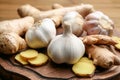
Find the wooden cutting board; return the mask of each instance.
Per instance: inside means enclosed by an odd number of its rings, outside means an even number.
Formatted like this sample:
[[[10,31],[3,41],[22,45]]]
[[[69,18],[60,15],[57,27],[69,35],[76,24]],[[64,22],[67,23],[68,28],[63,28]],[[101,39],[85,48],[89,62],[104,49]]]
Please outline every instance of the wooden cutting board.
[[[10,56],[6,55],[4,55],[0,54],[0,77],[4,78],[4,80],[10,80],[8,79],[13,80],[69,80],[67,79],[72,80],[77,80],[81,79],[84,80],[82,79],[88,80],[92,79],[96,80],[101,79],[99,80],[104,79],[110,79],[110,78],[115,76],[119,74],[120,72],[120,66],[115,66],[107,70],[103,70],[99,68],[98,67],[93,77],[92,78],[88,78],[78,77],[75,75],[74,74],[71,69],[72,67],[72,65],[62,64],[59,65],[54,63],[50,60],[45,65],[37,67],[31,66],[30,65],[24,66],[15,61],[14,57],[15,55]],[[119,31],[118,33],[117,29],[114,31],[114,35],[118,35],[119,37]],[[41,49],[38,51],[46,53],[46,48],[42,49]],[[58,34],[62,33],[62,29],[58,29]],[[119,52],[115,55],[118,55],[120,58],[120,54]],[[116,80],[118,80],[117,78]]]

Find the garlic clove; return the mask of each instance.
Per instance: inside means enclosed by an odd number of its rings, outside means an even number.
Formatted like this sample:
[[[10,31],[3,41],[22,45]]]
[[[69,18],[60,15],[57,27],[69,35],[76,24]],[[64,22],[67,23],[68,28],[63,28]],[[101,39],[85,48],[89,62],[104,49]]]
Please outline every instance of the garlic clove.
[[[66,21],[71,25],[72,31],[76,36],[80,36],[82,34],[83,28],[82,30],[82,26],[84,22],[84,21],[83,17],[77,12],[75,11],[71,11],[73,12],[69,12],[64,15],[62,22],[63,23]]]

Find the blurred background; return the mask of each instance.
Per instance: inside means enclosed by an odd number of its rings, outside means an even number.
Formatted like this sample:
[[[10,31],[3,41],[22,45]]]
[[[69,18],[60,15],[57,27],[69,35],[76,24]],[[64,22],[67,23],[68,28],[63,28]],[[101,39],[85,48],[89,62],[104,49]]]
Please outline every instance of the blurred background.
[[[0,0],[0,21],[4,20],[9,19],[19,18],[19,15],[17,13],[17,8],[21,6],[22,5],[26,4],[30,4],[35,7],[41,10],[50,10],[53,3],[58,3],[64,6],[71,6],[81,4],[81,3],[92,4],[96,10],[99,10],[103,12],[107,15],[114,21],[115,25],[115,26],[120,27],[120,21],[119,23],[120,18],[120,14],[119,16],[120,10],[120,0]]]

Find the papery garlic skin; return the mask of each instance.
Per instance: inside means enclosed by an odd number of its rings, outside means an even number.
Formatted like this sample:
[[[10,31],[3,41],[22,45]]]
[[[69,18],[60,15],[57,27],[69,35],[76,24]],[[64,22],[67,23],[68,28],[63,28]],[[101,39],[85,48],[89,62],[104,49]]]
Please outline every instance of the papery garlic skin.
[[[95,11],[95,12],[89,14],[85,17],[85,21],[83,25],[83,29],[87,32],[88,35],[92,35],[97,34],[107,35],[111,36],[113,34],[114,24],[112,20],[106,15],[103,13],[99,11]]]
[[[41,22],[35,24],[34,27],[34,28],[29,29],[26,33],[25,38],[27,43],[29,47],[34,48],[40,48],[47,47],[49,43],[56,35],[56,31],[54,22],[50,19],[48,18],[43,19]]]
[[[62,22],[63,24],[66,20],[71,26],[73,34],[77,35],[75,36],[80,36],[82,34],[83,30],[82,26],[84,22],[84,20],[82,16],[77,12],[75,11],[71,11],[73,12],[69,12],[64,15]]]
[[[73,64],[75,63],[84,55],[85,51],[85,47],[82,41],[73,34],[72,33],[71,29],[70,31],[70,26],[64,24],[65,28],[64,33],[55,37],[50,43],[47,50],[48,54],[48,55],[52,60],[53,61],[58,64],[64,63]]]

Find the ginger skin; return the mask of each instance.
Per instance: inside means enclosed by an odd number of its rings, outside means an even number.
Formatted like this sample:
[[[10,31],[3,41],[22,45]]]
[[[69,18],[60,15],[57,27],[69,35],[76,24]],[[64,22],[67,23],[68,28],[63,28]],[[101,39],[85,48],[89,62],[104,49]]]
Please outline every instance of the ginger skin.
[[[96,44],[100,44],[111,45],[115,45],[116,43],[116,42],[112,37],[104,35],[87,35],[89,36],[80,37],[80,38],[83,42],[84,44],[89,45]]]
[[[86,50],[89,57],[90,58],[92,58],[95,65],[105,68],[109,68],[113,66],[114,65],[120,65],[120,58],[114,54],[109,50],[107,48],[94,45],[89,45],[91,46],[86,46]]]
[[[23,17],[25,18],[17,19],[9,20],[1,21],[0,24],[0,52],[6,54],[14,54],[19,51],[25,49],[26,49],[27,45],[24,39],[21,37],[19,36],[23,36],[29,28],[31,28],[34,23],[34,19],[31,17]]]
[[[0,24],[0,34],[4,32],[13,32],[21,36],[22,35],[24,35],[27,30],[31,27],[32,27],[32,26],[34,23],[34,19],[31,17],[24,17],[26,18],[17,19],[9,20],[1,21]]]
[[[58,5],[53,5],[53,9],[51,10],[45,11],[41,11],[38,9],[28,4],[27,4],[25,5],[24,5],[18,8],[18,14],[22,17],[28,16],[32,16],[35,20],[36,21],[37,21],[41,20],[45,18],[49,18],[53,17],[56,18],[54,16],[58,17],[63,16],[68,12],[73,11],[77,11],[78,12],[84,17],[90,13],[94,11],[93,6],[89,4],[82,4],[77,6],[69,7],[62,7],[61,5],[57,4]],[[55,21],[56,21],[58,22],[54,22],[56,23],[60,23],[58,21],[60,21],[62,20],[56,20],[52,19]]]
[[[24,39],[23,39],[17,34],[12,32],[10,33],[5,32],[1,34],[0,35],[0,53],[9,54],[14,54],[19,51],[27,48],[27,45]]]

